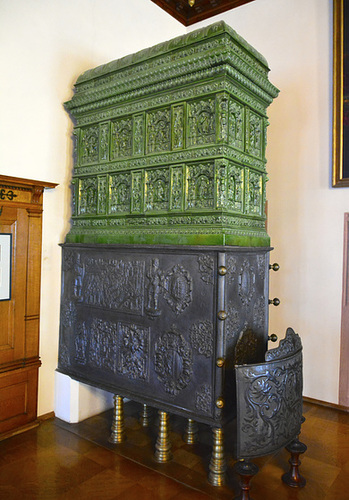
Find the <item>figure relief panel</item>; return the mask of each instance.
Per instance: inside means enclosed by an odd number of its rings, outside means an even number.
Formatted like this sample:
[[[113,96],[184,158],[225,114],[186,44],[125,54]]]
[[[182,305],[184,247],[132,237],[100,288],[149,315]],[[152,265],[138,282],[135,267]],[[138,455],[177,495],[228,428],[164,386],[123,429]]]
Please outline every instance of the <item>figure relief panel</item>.
[[[96,177],[88,177],[84,178],[81,178],[79,182],[79,215],[95,215],[97,211],[98,186],[98,182]]]
[[[101,123],[100,126],[100,133],[99,154],[99,159],[102,161],[109,161],[110,136],[110,123],[108,122],[106,123]]]
[[[245,196],[246,202],[246,213],[261,216],[263,215],[264,203],[264,195],[263,178],[262,174],[255,172],[246,169],[247,182],[246,183],[246,192]]]
[[[163,290],[164,273],[161,271],[158,258],[154,258],[149,265],[149,268],[146,274],[147,280],[146,290],[147,296],[145,309],[147,315],[153,319],[161,315],[161,310],[159,304],[159,300],[162,294]]]
[[[107,213],[107,209],[108,190],[107,187],[108,185],[106,176],[98,176],[98,196],[97,213],[102,215]]]
[[[264,139],[263,128],[263,119],[258,115],[249,109],[247,111],[246,143],[246,152],[254,156],[261,158],[262,156]]]
[[[170,203],[170,210],[183,210],[184,202],[184,179],[183,166],[177,166],[175,167],[171,167],[171,180]]]
[[[77,216],[78,214],[78,199],[77,199],[79,195],[79,179],[75,178],[76,179],[73,179],[70,186],[71,192],[71,206],[72,216]]]
[[[141,213],[143,209],[143,175],[142,171],[133,171],[132,174],[132,179],[131,190],[132,194],[131,199],[131,213]]]
[[[147,145],[146,150],[147,154],[161,152],[170,150],[171,142],[171,112],[169,108],[152,111],[147,113]]]
[[[185,133],[184,120],[185,116],[184,109],[184,105],[177,105],[172,107],[172,149],[175,150],[184,149],[184,131]]]
[[[215,190],[214,175],[214,168],[213,164],[196,164],[187,166],[187,196],[186,205],[188,209],[198,209],[213,208],[214,204],[214,194]]]
[[[127,117],[125,118],[121,118],[112,122],[111,143],[111,159],[115,160],[119,158],[127,157],[132,155],[132,143],[133,123],[131,117]]]
[[[232,99],[230,99],[229,102],[229,145],[239,150],[244,151],[244,107],[239,103]]]
[[[86,365],[88,358],[88,331],[87,326],[85,321],[80,321],[77,325],[75,337],[74,341],[75,347],[75,362],[81,365]]]
[[[215,110],[215,98],[210,98],[193,101],[188,104],[188,119],[187,146],[197,146],[207,144],[216,143]]]
[[[99,125],[95,125],[81,129],[80,154],[81,164],[86,165],[98,162],[99,158]]]
[[[168,210],[169,206],[169,169],[161,169],[147,170],[145,173],[145,211],[164,211]]]
[[[223,160],[215,163],[215,170],[216,200],[216,208],[226,208],[227,204],[227,161]]]
[[[218,123],[217,138],[218,142],[227,143],[228,139],[228,134],[229,112],[229,102],[227,94],[217,95],[217,109]]]
[[[234,164],[230,163],[228,168],[227,191],[227,205],[230,210],[237,212],[243,213],[244,209],[243,200],[244,202],[244,169]]]
[[[146,296],[145,313],[152,319],[154,319],[162,314],[160,303],[160,299],[163,298],[167,304],[176,315],[183,313],[186,308],[189,307],[192,302],[193,280],[189,272],[181,265],[177,264],[167,271],[161,270],[158,258],[153,258],[148,266],[146,289]]]
[[[84,304],[99,307],[111,309],[141,315],[143,314],[144,292],[145,266],[144,261],[128,261],[116,259],[110,259],[87,257],[84,260],[84,276],[82,286],[82,300]]]
[[[149,374],[149,356],[150,334],[150,328],[148,328],[134,324],[128,324],[120,322],[118,325],[118,331],[120,344],[119,351],[118,372],[130,379],[148,380]]]
[[[145,115],[143,114],[133,116],[133,154],[137,156],[140,155],[144,155],[145,135]]]
[[[110,201],[109,202],[109,213],[112,214],[126,212],[130,213],[131,199],[131,173],[120,173],[116,174],[110,175],[109,182]]]

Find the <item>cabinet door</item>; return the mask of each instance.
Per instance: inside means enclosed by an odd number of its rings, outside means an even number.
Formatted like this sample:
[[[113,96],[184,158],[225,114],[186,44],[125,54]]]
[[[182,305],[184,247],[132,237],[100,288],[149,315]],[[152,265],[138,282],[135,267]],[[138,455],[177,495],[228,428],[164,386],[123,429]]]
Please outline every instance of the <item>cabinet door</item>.
[[[4,300],[0,301],[0,365],[8,366],[25,357],[25,329],[27,262],[28,224],[28,215],[26,209],[3,206],[0,217],[0,233],[12,233],[12,263],[11,296],[10,300]]]

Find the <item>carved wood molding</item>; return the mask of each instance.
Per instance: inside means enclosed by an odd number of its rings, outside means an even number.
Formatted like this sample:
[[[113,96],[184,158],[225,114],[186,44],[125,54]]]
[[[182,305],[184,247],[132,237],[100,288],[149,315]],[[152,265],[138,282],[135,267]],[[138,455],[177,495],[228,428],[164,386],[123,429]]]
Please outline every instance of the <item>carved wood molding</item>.
[[[186,26],[188,26],[234,8],[255,0],[195,0],[194,4],[191,7],[188,0],[151,0],[156,4],[180,22]]]

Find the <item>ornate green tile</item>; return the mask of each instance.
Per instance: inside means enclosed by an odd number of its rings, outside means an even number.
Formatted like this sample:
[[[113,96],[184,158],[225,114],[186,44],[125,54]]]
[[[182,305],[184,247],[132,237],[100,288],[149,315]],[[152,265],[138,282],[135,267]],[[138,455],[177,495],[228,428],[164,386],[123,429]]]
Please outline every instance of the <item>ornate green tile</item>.
[[[265,155],[267,120],[266,109],[279,92],[268,80],[268,67],[264,58],[223,21],[85,72],[76,82],[74,98],[65,104],[74,119],[74,172],[72,182],[72,227],[67,237],[68,242],[110,243],[230,245],[251,246],[269,246],[269,238],[265,230],[265,193],[267,177]]]

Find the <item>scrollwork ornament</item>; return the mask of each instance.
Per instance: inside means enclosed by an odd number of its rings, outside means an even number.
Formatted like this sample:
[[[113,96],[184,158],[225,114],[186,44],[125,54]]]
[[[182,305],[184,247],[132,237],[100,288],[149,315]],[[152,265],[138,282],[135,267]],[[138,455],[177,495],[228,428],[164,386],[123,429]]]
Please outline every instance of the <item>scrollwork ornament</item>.
[[[284,358],[302,349],[302,345],[301,340],[298,334],[296,334],[292,328],[287,328],[286,334],[285,338],[281,340],[278,347],[267,351],[265,357],[266,361],[271,361]]]
[[[181,313],[189,306],[192,301],[192,278],[187,270],[186,271],[182,265],[178,264],[165,275],[163,283],[164,297],[168,304],[177,315]]]
[[[237,265],[237,261],[235,257],[231,255],[230,254],[227,258],[226,266],[227,268],[227,275],[228,283],[231,284],[235,281]]]
[[[199,388],[195,395],[195,406],[196,410],[202,413],[209,414],[211,413],[212,409],[212,391],[210,386],[206,384]]]
[[[260,296],[256,301],[253,307],[253,316],[255,328],[258,330],[262,330],[265,328],[266,306],[266,300],[264,296]]]
[[[290,442],[299,433],[302,416],[302,360],[301,351],[285,359],[284,359],[249,367],[239,367],[238,375],[240,387],[243,392],[243,405],[240,411],[240,456],[257,456],[268,454]]]
[[[209,358],[213,355],[214,345],[214,333],[212,321],[206,320],[204,321],[200,321],[192,325],[189,331],[190,339],[192,347],[196,351],[200,354],[206,356],[204,357]]]
[[[249,263],[247,259],[245,259],[241,267],[238,280],[238,292],[243,305],[248,305],[251,301],[255,293],[255,276],[254,267]]]
[[[182,334],[173,327],[172,329],[161,336],[157,341],[155,345],[155,351],[154,368],[158,378],[164,387],[165,391],[174,397],[189,384],[191,380],[193,369],[192,352],[189,345]]]
[[[207,254],[203,254],[198,257],[199,270],[201,279],[205,284],[212,285],[214,284],[214,261],[213,257]]]

